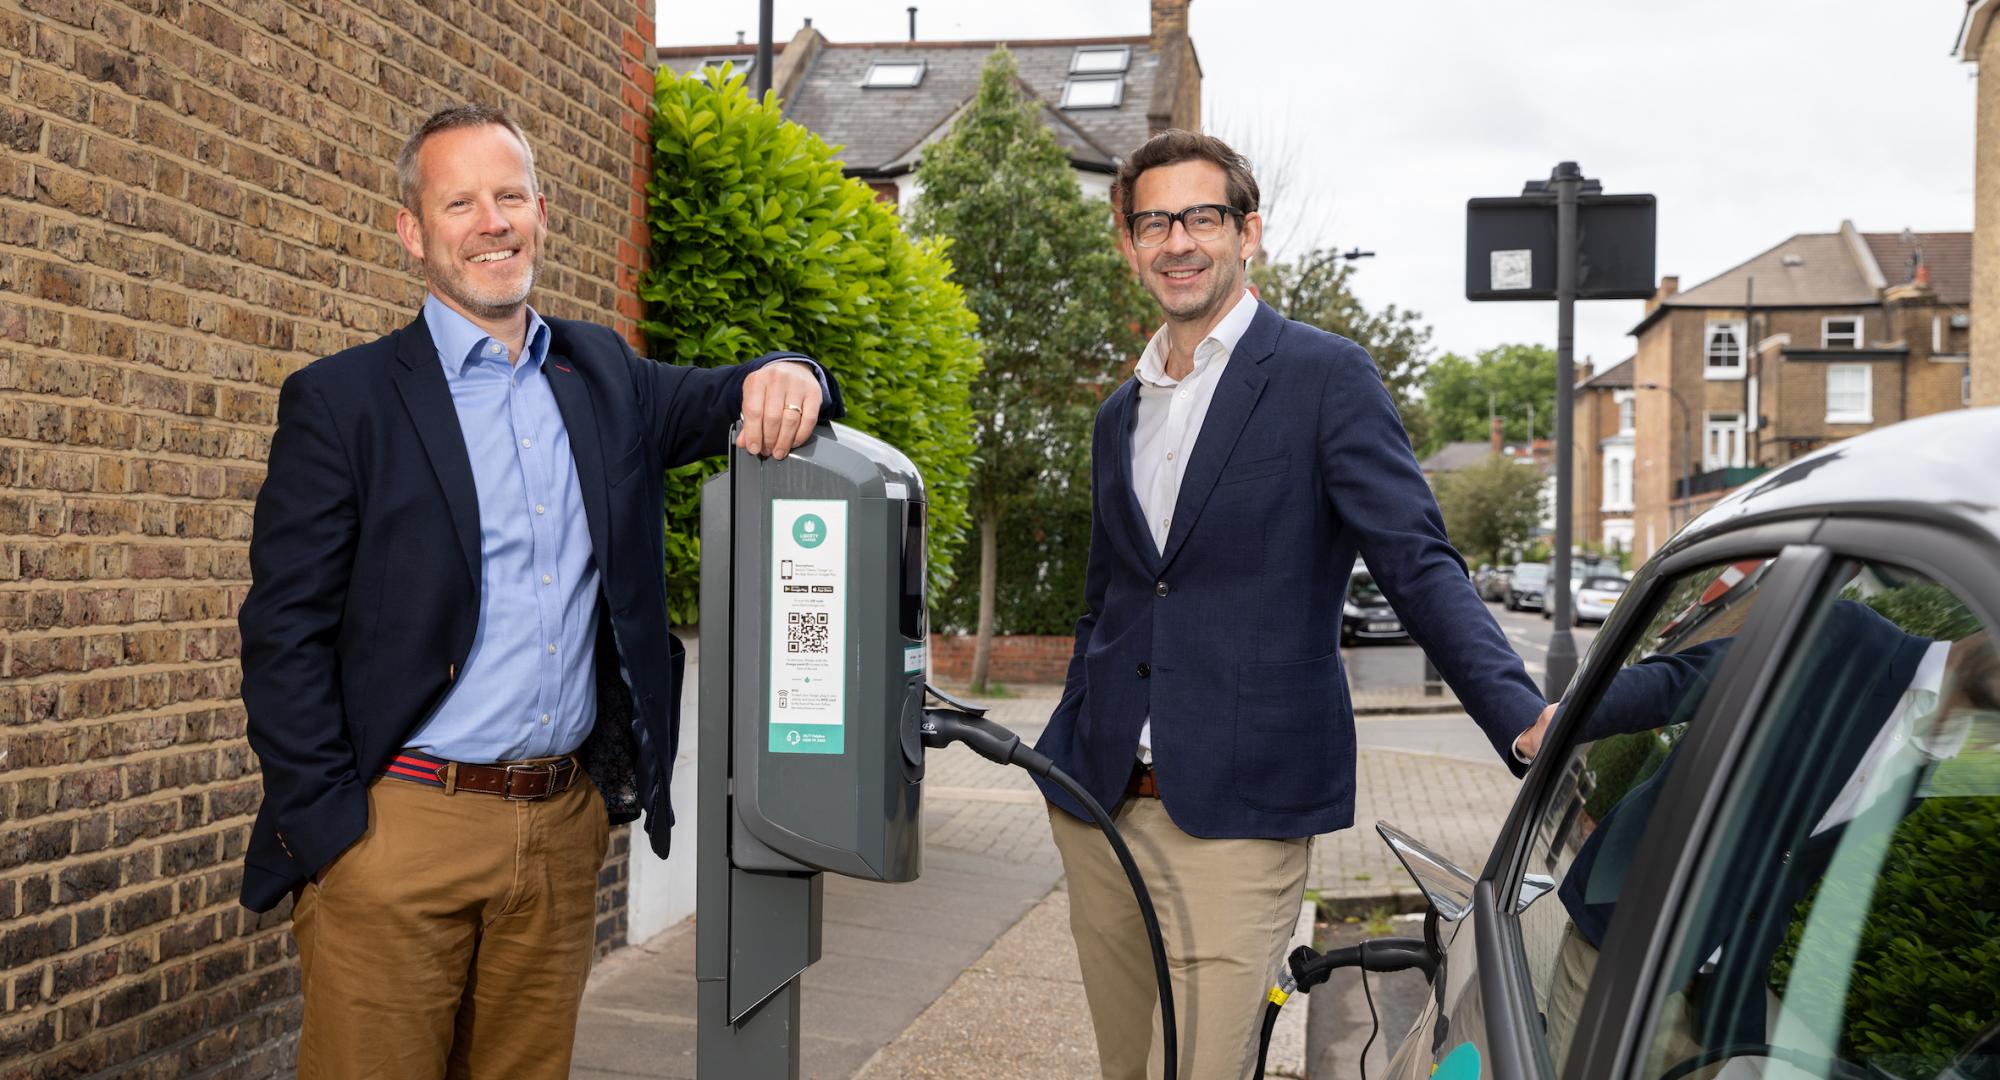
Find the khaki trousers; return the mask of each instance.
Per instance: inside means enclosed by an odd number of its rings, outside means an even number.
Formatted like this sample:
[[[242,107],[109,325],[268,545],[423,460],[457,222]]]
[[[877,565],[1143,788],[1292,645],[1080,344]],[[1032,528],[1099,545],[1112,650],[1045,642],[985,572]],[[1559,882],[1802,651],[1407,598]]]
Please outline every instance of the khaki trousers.
[[[566,1078],[569,1074],[576,1015],[593,954],[596,882],[610,834],[605,805],[588,777],[579,775],[566,791],[540,801],[516,801],[391,779],[378,780],[368,789],[369,829],[297,897],[292,914],[303,976],[304,1008],[297,1071],[302,1080],[478,1078]]]
[[[1114,812],[1114,820],[1145,880],[1161,926],[1176,1005],[1179,1077],[1185,1080],[1227,1080],[1252,1074],[1266,1000],[1298,918],[1310,853],[1310,839],[1198,839],[1175,827],[1158,798],[1130,797]],[[1097,827],[1051,807],[1051,825],[1068,880],[1072,927],[1098,1045],[1101,1071],[1105,1080],[1140,1080],[1165,1074],[1156,982],[1142,918],[1118,859]]]

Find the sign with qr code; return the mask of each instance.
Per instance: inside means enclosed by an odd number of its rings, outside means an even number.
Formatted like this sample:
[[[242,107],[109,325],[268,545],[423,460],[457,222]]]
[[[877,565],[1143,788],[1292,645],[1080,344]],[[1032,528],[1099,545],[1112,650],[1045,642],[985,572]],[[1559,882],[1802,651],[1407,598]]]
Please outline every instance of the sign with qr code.
[[[842,500],[778,499],[771,503],[770,618],[771,635],[768,716],[768,750],[773,753],[840,754],[844,752],[844,668],[847,602],[848,505]]]

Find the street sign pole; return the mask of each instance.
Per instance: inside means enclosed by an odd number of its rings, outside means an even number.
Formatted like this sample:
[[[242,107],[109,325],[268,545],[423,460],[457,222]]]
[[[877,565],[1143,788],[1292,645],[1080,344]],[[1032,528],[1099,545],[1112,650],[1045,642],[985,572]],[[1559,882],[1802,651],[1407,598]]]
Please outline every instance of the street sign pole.
[[[1570,591],[1573,487],[1573,440],[1574,320],[1578,273],[1578,194],[1584,180],[1576,162],[1561,162],[1553,172],[1549,184],[1557,196],[1557,292],[1558,310],[1556,419],[1554,424],[1556,489],[1553,566],[1545,603],[1552,603],[1552,628],[1546,657],[1545,696],[1554,701],[1566,690],[1577,666],[1577,655],[1571,630],[1573,597]]]

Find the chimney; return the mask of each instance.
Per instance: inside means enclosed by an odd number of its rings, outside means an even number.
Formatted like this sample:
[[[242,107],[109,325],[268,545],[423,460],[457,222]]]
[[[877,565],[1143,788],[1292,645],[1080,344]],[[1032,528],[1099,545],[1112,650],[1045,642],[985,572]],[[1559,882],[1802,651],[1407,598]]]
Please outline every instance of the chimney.
[[[1151,45],[1156,50],[1163,50],[1167,41],[1187,38],[1189,25],[1188,12],[1190,0],[1151,0]]]
[[[1676,294],[1679,287],[1679,280],[1677,275],[1668,275],[1661,278],[1659,286],[1654,295],[1646,301],[1646,314],[1650,314],[1658,308],[1664,300]]]
[[[1492,454],[1499,455],[1503,453],[1503,427],[1502,420],[1496,415],[1491,420],[1491,426],[1490,437]]]
[[[917,33],[916,24],[918,7],[912,5],[907,8],[909,20],[908,40],[913,43],[917,41]]]

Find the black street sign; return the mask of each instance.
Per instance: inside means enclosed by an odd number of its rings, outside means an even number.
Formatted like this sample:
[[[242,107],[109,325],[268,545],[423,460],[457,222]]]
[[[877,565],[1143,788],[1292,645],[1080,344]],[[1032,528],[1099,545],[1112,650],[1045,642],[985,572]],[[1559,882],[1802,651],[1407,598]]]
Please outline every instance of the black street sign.
[[[1557,198],[1554,192],[1536,192],[1517,197],[1471,198],[1467,204],[1466,297],[1473,301],[1557,300]],[[1646,299],[1655,292],[1656,199],[1651,195],[1609,195],[1578,193],[1578,299]]]

